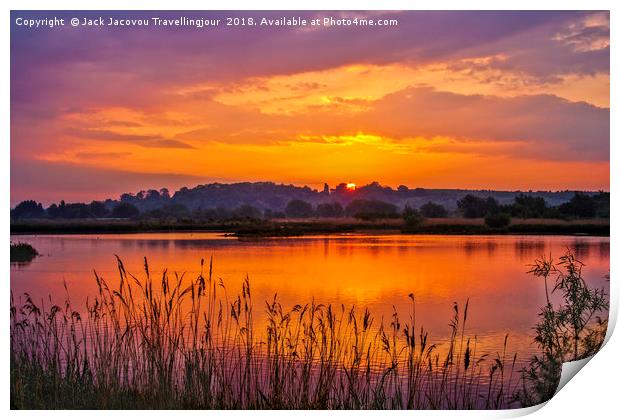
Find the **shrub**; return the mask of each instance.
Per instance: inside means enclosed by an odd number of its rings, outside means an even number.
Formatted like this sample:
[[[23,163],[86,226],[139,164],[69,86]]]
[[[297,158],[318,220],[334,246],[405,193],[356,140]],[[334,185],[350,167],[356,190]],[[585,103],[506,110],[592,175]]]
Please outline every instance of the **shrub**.
[[[507,227],[510,223],[510,216],[505,213],[494,213],[488,214],[485,218],[485,223],[488,227],[493,228],[502,228]]]
[[[582,264],[569,249],[556,263],[551,257],[539,259],[531,267],[529,273],[544,280],[546,303],[539,314],[539,320],[534,329],[536,335],[534,340],[541,350],[541,355],[532,356],[530,364],[522,370],[522,386],[515,396],[524,406],[536,405],[548,400],[555,394],[560,377],[563,362],[577,360],[591,356],[602,346],[607,328],[607,319],[603,320],[602,317],[609,308],[609,298],[604,290],[589,287],[582,275]],[[561,298],[553,299],[554,294]],[[599,321],[593,323],[594,318]]]
[[[27,243],[11,243],[10,248],[10,262],[28,262],[40,255],[36,249]]]

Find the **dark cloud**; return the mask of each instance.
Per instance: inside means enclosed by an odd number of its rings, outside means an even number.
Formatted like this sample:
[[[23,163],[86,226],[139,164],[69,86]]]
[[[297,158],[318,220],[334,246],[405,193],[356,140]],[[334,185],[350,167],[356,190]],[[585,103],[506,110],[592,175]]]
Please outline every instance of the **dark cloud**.
[[[574,71],[587,74],[609,69],[609,51],[576,52],[570,45],[551,39],[573,23],[589,15],[583,12],[554,11],[522,12],[471,11],[451,12],[422,11],[410,12],[387,12],[386,17],[399,18],[399,26],[390,28],[344,27],[304,31],[294,28],[247,27],[242,30],[223,27],[213,29],[179,28],[64,28],[27,30],[14,24],[16,17],[42,18],[54,15],[68,18],[77,15],[95,17],[207,16],[218,17],[233,15],[278,17],[288,14],[310,17],[332,15],[337,12],[130,12],[12,12],[11,58],[12,98],[14,102],[33,101],[59,92],[81,94],[83,89],[87,90],[95,101],[148,104],[152,89],[167,85],[185,85],[203,81],[224,82],[246,78],[320,70],[353,63],[382,64],[407,61],[413,64],[420,64],[486,54],[506,53],[510,56],[503,66],[547,76]],[[126,95],[137,90],[140,95]]]
[[[177,148],[191,149],[195,148],[191,145],[178,140],[161,138],[157,136],[130,134],[117,133],[109,130],[93,129],[67,128],[64,132],[71,136],[84,139],[88,139],[108,141],[130,143],[139,145],[143,147],[164,148]]]

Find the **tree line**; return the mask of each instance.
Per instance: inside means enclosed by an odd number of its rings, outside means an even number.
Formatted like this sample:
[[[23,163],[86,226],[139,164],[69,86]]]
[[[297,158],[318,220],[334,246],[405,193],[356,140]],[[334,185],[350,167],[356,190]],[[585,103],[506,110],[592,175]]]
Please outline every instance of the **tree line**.
[[[610,198],[610,192],[600,192],[594,195],[579,192],[575,192],[573,196],[568,202],[555,206],[548,206],[544,198],[521,193],[515,197],[513,203],[501,205],[492,197],[483,198],[469,194],[457,202],[457,207],[465,218],[482,218],[492,214],[505,214],[511,217],[524,218],[598,218],[609,218]]]
[[[307,201],[299,199],[290,200],[282,211],[258,208],[248,204],[230,208],[220,206],[213,208],[191,210],[183,204],[177,204],[166,201],[160,207],[144,210],[126,200],[93,201],[89,203],[67,203],[63,201],[45,208],[39,203],[33,200],[22,201],[11,212],[11,219],[77,219],[106,218],[132,219],[143,218],[147,219],[216,220],[292,218],[298,219],[311,218],[332,218],[351,217],[363,220],[390,219],[402,218],[409,224],[415,224],[424,218],[443,218],[452,216],[470,218],[484,218],[490,226],[498,227],[508,224],[510,218],[609,218],[610,193],[602,192],[593,195],[579,192],[575,192],[572,198],[567,202],[557,206],[549,206],[544,198],[521,193],[509,204],[501,204],[492,196],[482,197],[468,193],[457,202],[457,210],[449,212],[443,205],[430,201],[416,208],[407,204],[401,210],[395,205],[384,201],[372,199],[354,199],[344,206],[339,201],[327,201],[314,205]],[[156,199],[165,196],[168,191],[158,192]],[[153,193],[149,193],[150,198],[155,198]]]

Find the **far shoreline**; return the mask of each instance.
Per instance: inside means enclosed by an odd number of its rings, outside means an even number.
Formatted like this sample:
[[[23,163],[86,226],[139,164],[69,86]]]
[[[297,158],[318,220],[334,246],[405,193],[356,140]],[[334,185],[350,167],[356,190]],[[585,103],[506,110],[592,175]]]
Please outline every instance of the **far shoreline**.
[[[493,228],[486,226],[483,219],[452,218],[427,219],[418,227],[407,227],[401,219],[362,220],[350,218],[243,220],[222,222],[174,221],[119,219],[82,219],[52,220],[46,219],[22,221],[11,221],[10,235],[31,234],[113,234],[134,233],[217,232],[240,238],[263,237],[291,237],[349,233],[384,234],[463,235],[562,235],[585,236],[610,236],[610,220],[601,218],[565,220],[557,219],[528,219],[512,218],[510,224],[503,228]]]

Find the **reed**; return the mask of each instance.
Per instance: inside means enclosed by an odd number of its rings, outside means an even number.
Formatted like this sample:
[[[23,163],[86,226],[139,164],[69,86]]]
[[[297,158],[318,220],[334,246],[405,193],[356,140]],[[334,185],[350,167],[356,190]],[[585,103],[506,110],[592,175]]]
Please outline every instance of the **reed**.
[[[428,332],[416,322],[416,299],[410,294],[410,312],[404,320],[395,309],[390,319],[377,321],[369,311],[311,302],[285,309],[276,296],[265,303],[266,327],[258,328],[254,316],[255,309],[249,279],[245,279],[239,293],[230,295],[222,281],[214,278],[212,262],[201,261],[200,275],[190,281],[182,274],[165,272],[156,278],[151,274],[145,257],[143,274],[139,278],[128,272],[117,256],[119,279],[116,289],[95,272],[97,293],[86,302],[86,311],[77,311],[68,296],[60,306],[50,300],[36,303],[27,293],[17,301],[11,296],[11,408],[80,409],[90,408],[227,409],[445,409],[510,408],[518,405],[513,396],[520,385],[520,375],[514,374],[516,357],[507,355],[507,335],[502,355],[479,354],[476,336],[470,337],[467,331],[469,301],[462,307],[455,302],[449,342],[440,346],[430,342]]]

